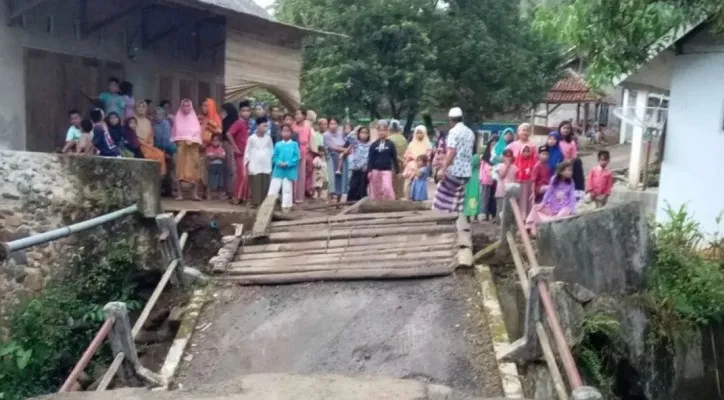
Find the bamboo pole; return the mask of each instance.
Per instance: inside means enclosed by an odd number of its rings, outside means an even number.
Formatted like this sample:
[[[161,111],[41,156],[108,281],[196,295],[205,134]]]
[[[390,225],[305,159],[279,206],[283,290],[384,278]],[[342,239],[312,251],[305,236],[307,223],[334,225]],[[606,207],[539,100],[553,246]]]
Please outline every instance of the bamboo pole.
[[[298,242],[314,240],[352,239],[387,236],[405,235],[410,233],[410,229],[405,227],[400,228],[394,227],[374,229],[376,228],[363,229],[346,229],[334,230],[326,232],[287,232],[273,233],[269,235],[270,240],[274,242]],[[451,233],[456,231],[454,226],[438,225],[433,226],[422,226],[415,229],[415,233],[420,234]]]
[[[267,259],[278,259],[330,254],[356,256],[364,257],[370,254],[405,254],[414,253],[421,254],[427,251],[452,250],[456,242],[447,240],[445,241],[436,241],[434,245],[416,244],[399,244],[393,243],[389,245],[384,244],[349,247],[341,247],[326,249],[282,252],[253,253],[236,255],[233,261],[243,261]]]
[[[371,199],[368,198],[370,197],[364,197],[352,205],[346,208],[337,215],[344,215],[352,213],[357,212],[361,206]]]
[[[406,201],[390,200],[388,201],[369,201],[365,203],[359,208],[362,213],[385,212],[414,211],[427,211],[431,210],[431,206],[425,203]]]
[[[315,281],[360,280],[375,280],[431,277],[448,275],[454,272],[455,268],[449,265],[440,265],[440,266],[421,268],[379,269],[355,269],[332,271],[323,271],[266,275],[238,276],[230,276],[224,280],[237,283],[241,285],[273,285],[299,283]]]
[[[434,215],[430,216],[414,216],[399,218],[381,218],[364,220],[336,221],[330,221],[313,224],[300,224],[285,226],[272,226],[273,233],[305,230],[303,231],[308,231],[318,229],[326,229],[330,227],[334,229],[347,229],[352,228],[375,227],[388,226],[392,225],[399,226],[411,226],[437,224],[447,224],[452,225],[452,221],[446,216],[442,215]]]
[[[422,234],[400,235],[384,237],[377,237],[365,238],[363,241],[346,238],[330,240],[320,240],[304,242],[277,243],[271,244],[246,246],[242,248],[242,255],[247,254],[266,252],[293,251],[315,250],[337,248],[351,248],[369,245],[389,244],[398,243],[427,243],[431,241],[439,242],[444,241],[453,240],[457,237],[457,233],[449,232],[451,233],[433,234]]]
[[[369,220],[372,219],[381,219],[379,218],[390,219],[416,217],[436,217],[442,220],[447,220],[452,221],[456,220],[457,216],[453,214],[427,210],[425,211],[409,211],[390,213],[376,213],[354,214],[342,215],[323,217],[308,218],[290,221],[278,221],[271,224],[272,228],[291,226],[318,224],[324,224],[332,222]]]
[[[337,254],[309,256],[304,257],[277,259],[246,260],[232,262],[228,265],[231,268],[266,267],[300,265],[331,264],[335,266],[345,264],[393,261],[402,262],[407,262],[410,264],[417,264],[421,259],[445,259],[449,261],[453,259],[454,254],[451,248],[446,250],[431,252],[411,254],[369,254],[365,257],[354,255]]]
[[[238,267],[225,271],[225,276],[267,275],[324,271],[368,270],[424,268],[433,267],[443,265],[447,266],[451,265],[449,256],[444,258],[426,259],[424,264],[399,261],[387,261],[370,263],[366,262],[352,263],[338,263],[318,264],[300,265],[266,266]]]

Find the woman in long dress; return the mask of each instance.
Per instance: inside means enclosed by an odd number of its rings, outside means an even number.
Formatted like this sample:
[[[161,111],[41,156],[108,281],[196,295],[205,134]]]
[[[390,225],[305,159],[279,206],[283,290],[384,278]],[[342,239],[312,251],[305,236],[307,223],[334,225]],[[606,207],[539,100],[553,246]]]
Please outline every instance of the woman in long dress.
[[[403,157],[407,150],[408,144],[407,140],[402,133],[402,126],[399,120],[390,120],[390,134],[388,138],[395,146],[397,155],[398,171],[403,171],[405,161]],[[393,177],[393,186],[396,199],[405,199],[405,178],[399,174],[395,174]]]
[[[348,162],[346,157],[341,157],[341,155],[347,152],[345,135],[339,128],[338,121],[334,118],[329,119],[329,130],[324,133],[324,144],[327,160],[327,171],[329,178],[329,196],[331,201],[338,203],[341,201],[342,195],[346,194],[348,190],[348,179],[349,175],[348,168]],[[341,162],[341,173],[337,173],[340,169]]]
[[[177,179],[181,182],[185,182],[192,185],[192,200],[198,201],[202,199],[198,196],[198,187],[200,176],[199,154],[202,143],[202,129],[198,117],[195,112],[191,101],[187,99],[183,99],[174,119],[172,134],[172,139],[177,146],[176,171]],[[178,190],[177,200],[183,200],[182,190]]]
[[[200,179],[202,185],[205,189],[208,182],[208,172],[206,166],[207,162],[205,154],[205,147],[209,146],[214,135],[222,133],[222,120],[218,113],[215,100],[207,97],[202,104],[201,112],[199,116],[199,121],[202,128],[202,141],[203,145],[199,157]]]
[[[222,106],[222,145],[226,153],[226,188],[227,194],[231,197],[233,197],[236,175],[236,166],[234,148],[227,135],[228,131],[239,118],[239,112],[235,105],[231,103],[224,103]]]
[[[413,179],[418,178],[418,170],[417,159],[422,155],[426,155],[428,160],[432,158],[432,145],[428,136],[427,129],[424,125],[420,125],[415,128],[412,140],[411,140],[404,155],[404,163],[405,163],[403,175],[405,179],[404,183],[405,199],[409,198],[410,185]]]
[[[306,119],[306,113],[301,109],[297,109],[294,114],[295,122],[292,130],[297,133],[299,138],[300,156],[300,160],[298,166],[298,178],[294,186],[294,199],[295,203],[300,203],[304,201],[306,195],[309,195],[307,180],[308,175],[307,164],[312,162],[310,159],[311,155],[309,150],[311,138],[312,126]]]
[[[142,100],[136,103],[135,112],[135,117],[137,122],[136,133],[140,143],[140,149],[144,158],[153,160],[159,162],[161,165],[161,176],[165,176],[167,171],[166,164],[166,157],[164,151],[155,147],[154,142],[154,135],[153,124],[148,115],[148,106],[146,102]]]

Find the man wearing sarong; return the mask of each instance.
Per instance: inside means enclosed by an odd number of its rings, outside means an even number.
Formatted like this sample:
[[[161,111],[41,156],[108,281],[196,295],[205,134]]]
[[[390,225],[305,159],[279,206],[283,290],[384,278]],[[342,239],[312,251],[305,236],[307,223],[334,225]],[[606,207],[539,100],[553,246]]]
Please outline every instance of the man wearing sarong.
[[[463,112],[458,106],[449,110],[449,121],[451,126],[446,139],[446,150],[445,157],[437,175],[439,181],[433,205],[433,210],[453,212],[459,213],[462,207],[466,183],[470,178],[472,170],[472,161],[475,138],[475,134],[463,123]]]

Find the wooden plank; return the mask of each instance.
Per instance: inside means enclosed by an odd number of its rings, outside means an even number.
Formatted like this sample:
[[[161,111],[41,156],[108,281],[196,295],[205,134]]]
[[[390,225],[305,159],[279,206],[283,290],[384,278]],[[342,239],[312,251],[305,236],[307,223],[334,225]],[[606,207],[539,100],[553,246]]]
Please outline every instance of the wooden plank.
[[[406,228],[388,227],[390,228],[350,229],[344,229],[328,231],[308,232],[283,232],[270,234],[269,237],[272,242],[303,242],[313,240],[325,240],[343,239],[364,238],[403,235],[410,233],[410,229]],[[414,229],[414,233],[423,234],[450,233],[455,231],[455,226],[439,225],[432,226],[423,226]]]
[[[396,269],[421,268],[439,265],[445,265],[452,266],[451,260],[448,257],[439,259],[427,259],[423,262],[413,263],[401,261],[363,262],[341,264],[337,263],[300,265],[292,264],[281,266],[260,266],[237,268],[231,269],[221,276],[232,275],[251,275],[274,274],[279,274],[301,272],[326,271],[337,271],[339,270]]]
[[[366,202],[360,207],[360,211],[363,213],[395,212],[410,211],[431,211],[431,207],[428,203],[395,200],[390,200],[388,201],[370,201]]]
[[[393,213],[372,213],[358,214],[342,215],[326,217],[307,218],[303,219],[288,221],[281,221],[272,223],[272,228],[287,226],[309,225],[345,221],[354,221],[376,219],[383,218],[388,219],[427,216],[436,216],[443,220],[448,220],[453,221],[457,219],[456,215],[449,213],[444,213],[437,211],[425,210],[427,211],[409,211]]]
[[[422,243],[418,245],[412,244],[385,244],[350,247],[342,247],[326,249],[299,251],[240,254],[235,255],[234,261],[243,261],[265,259],[276,259],[302,257],[314,255],[335,254],[338,256],[345,255],[352,255],[365,256],[372,253],[379,254],[402,253],[423,253],[426,251],[434,251],[452,249],[455,242],[448,240],[449,241],[437,242],[430,245]]]
[[[255,222],[252,229],[252,238],[255,238],[268,236],[269,229],[271,222],[278,195],[271,195],[267,196],[258,210]]]
[[[458,236],[458,244],[472,243],[471,224],[462,213],[456,222],[456,228]],[[467,267],[469,268],[473,267],[473,259],[472,246],[460,245],[459,244],[456,257],[459,268],[460,267]]]
[[[309,231],[317,229],[327,229],[331,227],[334,229],[342,229],[384,226],[388,226],[392,225],[399,226],[407,226],[445,224],[452,225],[452,221],[448,216],[442,215],[433,215],[429,216],[415,216],[400,218],[382,218],[365,220],[351,221],[326,222],[317,224],[299,225],[294,225],[278,227],[272,226],[273,233],[304,230]]]
[[[143,327],[152,310],[169,281],[172,275],[174,274],[179,263],[178,260],[173,260],[168,266],[166,271],[165,271],[143,310],[133,327],[132,331],[132,335],[134,339]]]
[[[374,280],[433,277],[448,275],[454,272],[454,267],[443,264],[438,266],[421,268],[383,269],[355,269],[332,271],[302,272],[298,273],[243,276],[230,276],[223,280],[234,282],[241,285],[271,285],[288,284],[318,281],[363,280]]]
[[[412,266],[421,262],[422,259],[443,259],[452,260],[455,253],[450,249],[438,251],[408,254],[398,254],[394,253],[386,254],[369,254],[363,257],[359,255],[333,254],[316,255],[293,258],[246,260],[233,262],[228,265],[231,269],[235,268],[258,267],[262,266],[266,267],[290,265],[303,265],[326,264],[338,265],[347,264],[363,261],[366,263],[371,262],[396,261],[406,262]]]
[[[97,391],[105,391],[112,381],[114,377],[125,357],[125,354],[122,352],[117,353],[117,354],[109,368],[103,376],[96,390]]]
[[[364,197],[352,205],[346,208],[337,215],[344,215],[353,213],[358,212],[358,211],[362,205],[369,201],[370,201],[369,197]]]
[[[367,238],[363,241],[353,240],[346,238],[342,239],[313,241],[292,243],[278,243],[261,245],[243,246],[236,255],[245,255],[258,253],[296,251],[323,250],[338,248],[351,248],[375,245],[386,245],[410,243],[441,243],[453,240],[457,237],[457,233],[449,232],[451,233],[421,235],[417,234],[375,238]]]

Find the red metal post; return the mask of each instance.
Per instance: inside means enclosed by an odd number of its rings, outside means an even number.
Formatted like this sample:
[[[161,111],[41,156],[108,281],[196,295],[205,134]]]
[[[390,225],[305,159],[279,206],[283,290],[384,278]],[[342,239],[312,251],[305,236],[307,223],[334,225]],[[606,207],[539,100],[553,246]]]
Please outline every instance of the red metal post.
[[[558,351],[568,379],[573,390],[582,386],[582,380],[563,332],[547,283],[541,279],[537,284],[544,310],[551,330],[557,345]],[[531,268],[538,268],[539,266],[530,238],[525,227],[523,218],[519,207],[515,200],[511,198],[511,206]]]
[[[69,391],[72,385],[87,366],[91,359],[105,339],[110,331],[113,324],[114,320],[111,318],[105,320],[105,321],[88,347],[58,392],[65,392]]]

